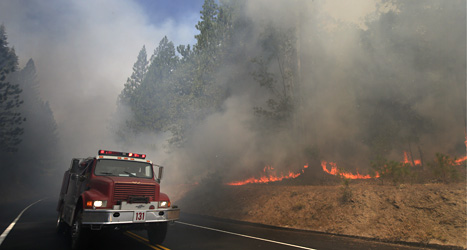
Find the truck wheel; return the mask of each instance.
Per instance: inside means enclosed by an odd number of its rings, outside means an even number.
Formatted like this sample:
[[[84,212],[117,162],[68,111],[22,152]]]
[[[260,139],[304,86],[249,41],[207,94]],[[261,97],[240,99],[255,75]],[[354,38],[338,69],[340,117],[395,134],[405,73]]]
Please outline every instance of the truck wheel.
[[[71,245],[73,250],[82,249],[86,249],[87,247],[89,235],[89,230],[88,230],[82,226],[82,210],[80,209],[77,213],[74,219],[73,223],[71,227]]]
[[[59,234],[61,234],[65,232],[67,225],[63,220],[62,216],[62,212],[63,208],[62,207],[58,213],[58,216],[56,226],[56,232]]]
[[[149,240],[151,244],[155,245],[157,244],[161,244],[164,240],[165,239],[168,227],[168,223],[166,222],[162,222],[158,223],[154,223],[150,225],[147,231]]]

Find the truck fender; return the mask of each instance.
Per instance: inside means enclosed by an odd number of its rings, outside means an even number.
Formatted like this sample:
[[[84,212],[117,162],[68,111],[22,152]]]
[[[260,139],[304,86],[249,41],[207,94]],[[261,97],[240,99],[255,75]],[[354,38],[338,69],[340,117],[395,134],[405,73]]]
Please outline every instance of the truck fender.
[[[162,201],[170,201],[170,200],[167,194],[161,192],[159,196],[159,200]]]
[[[82,193],[81,198],[81,199],[83,202],[83,209],[84,209],[86,205],[85,206],[84,201],[95,200],[107,200],[109,197],[95,189],[90,189],[92,190],[88,190]],[[110,202],[109,200],[108,202]]]

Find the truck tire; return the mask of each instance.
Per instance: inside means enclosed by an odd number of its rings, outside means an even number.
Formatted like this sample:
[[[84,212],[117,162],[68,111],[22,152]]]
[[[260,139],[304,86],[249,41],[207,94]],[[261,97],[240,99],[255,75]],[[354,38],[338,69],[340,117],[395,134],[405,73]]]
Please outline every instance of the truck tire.
[[[70,229],[71,242],[71,246],[73,250],[84,249],[86,249],[88,245],[89,235],[90,233],[88,229],[84,228],[83,229],[82,220],[82,211],[80,208],[77,212],[72,225]]]
[[[63,207],[61,207],[58,213],[56,227],[56,231],[58,234],[62,234],[66,231],[67,225],[63,220],[62,215],[62,213]]]
[[[151,224],[147,230],[149,241],[152,245],[161,244],[165,239],[168,227],[168,223],[166,222],[158,222],[160,223],[155,223]]]

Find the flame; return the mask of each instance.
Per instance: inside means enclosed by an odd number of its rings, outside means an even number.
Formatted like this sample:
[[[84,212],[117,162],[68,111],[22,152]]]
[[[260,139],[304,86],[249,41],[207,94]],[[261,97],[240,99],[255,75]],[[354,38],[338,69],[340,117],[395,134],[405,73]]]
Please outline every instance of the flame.
[[[408,160],[408,156],[407,152],[404,152],[404,158],[403,163],[406,164],[410,164],[412,167],[413,165],[412,161],[410,161]],[[421,166],[421,160],[419,159],[417,160],[413,160],[413,161],[415,164],[415,166]]]
[[[263,170],[263,172],[267,175],[264,175],[258,178],[252,177],[245,180],[241,181],[226,183],[226,185],[237,186],[244,185],[252,183],[265,183],[281,181],[285,179],[291,179],[296,178],[302,174],[303,172],[304,174],[304,169],[308,168],[308,164],[306,164],[302,170],[302,173],[298,173],[290,172],[290,171],[286,174],[280,173],[282,174],[278,175],[277,174],[273,167],[269,166],[265,166]]]
[[[283,174],[277,175],[273,167],[269,166],[265,166],[262,171],[266,174],[258,178],[252,177],[245,180],[241,181],[226,183],[226,185],[237,186],[244,185],[252,183],[265,183],[281,181],[285,179],[291,179],[296,178],[302,174],[308,167],[307,163],[300,172],[296,173],[288,171],[288,174]],[[340,171],[337,166],[337,164],[333,162],[329,162],[330,167],[331,165],[331,170],[327,169],[328,162],[322,161],[321,164],[323,171],[329,174],[334,175],[338,175],[350,179],[365,179],[378,178],[381,176],[377,171],[375,177],[369,175],[363,175],[357,172],[356,174],[349,172]],[[412,166],[421,166],[421,159],[413,159],[409,160],[408,153],[404,151],[404,158],[402,162],[405,164],[409,164]],[[454,161],[454,164],[459,165],[464,164],[467,160],[467,154],[463,157]],[[467,151],[467,131],[466,134],[465,139],[466,153]]]
[[[467,156],[465,156],[461,158],[454,161],[456,165],[461,165],[467,160]]]
[[[369,175],[363,175],[358,173],[358,170],[356,175],[349,172],[343,172],[338,170],[337,164],[333,162],[329,162],[330,167],[331,165],[331,169],[330,172],[327,168],[327,163],[326,161],[322,161],[321,164],[323,171],[332,175],[339,175],[345,178],[350,179],[368,179],[373,178]],[[379,173],[376,173],[376,174],[375,178],[379,178]]]

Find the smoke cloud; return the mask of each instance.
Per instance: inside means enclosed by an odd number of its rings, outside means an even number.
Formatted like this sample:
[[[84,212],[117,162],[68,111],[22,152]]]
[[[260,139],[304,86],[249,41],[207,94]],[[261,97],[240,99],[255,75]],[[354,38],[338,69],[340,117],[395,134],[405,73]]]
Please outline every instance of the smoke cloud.
[[[224,112],[212,115],[196,131],[189,146],[174,155],[170,162],[178,166],[181,180],[197,181],[200,176],[229,181],[245,179],[259,174],[265,165],[271,165],[279,171],[300,171],[306,163],[314,163],[314,171],[319,171],[319,160],[332,161],[351,171],[368,172],[370,161],[375,159],[377,152],[383,152],[390,160],[401,161],[405,152],[412,151],[415,159],[424,156],[426,161],[431,161],[437,152],[462,157],[465,153],[465,107],[466,101],[465,58],[466,16],[464,3],[435,1],[410,3],[402,6],[396,2],[362,1],[355,2],[333,1],[247,1],[246,18],[254,23],[254,36],[242,41],[252,46],[242,47],[250,57],[261,50],[257,41],[267,25],[272,23],[276,28],[299,27],[297,38],[300,44],[301,80],[299,87],[302,100],[298,113],[300,120],[300,134],[281,132],[268,137],[250,127],[255,118],[252,107],[264,106],[267,98],[251,76],[243,78],[234,75],[246,70],[240,67],[226,68],[220,73],[224,79],[235,78],[240,79],[233,89],[233,95],[226,101]],[[372,131],[394,134],[398,139],[390,145]],[[416,8],[437,10],[424,17]]]
[[[167,36],[177,44],[193,43],[195,31],[193,27],[199,18],[199,10],[195,10],[191,13],[186,13],[181,20],[166,19],[158,25],[151,24],[149,17],[142,6],[133,1],[45,1],[26,0],[28,1],[1,1],[0,6],[0,22],[5,25],[9,44],[14,47],[19,58],[21,68],[31,58],[35,61],[40,85],[40,92],[43,99],[49,101],[58,125],[59,133],[67,161],[73,157],[84,157],[95,154],[99,148],[116,148],[108,131],[111,116],[115,111],[117,97],[131,73],[133,64],[140,49],[145,45],[150,54],[163,36]]]
[[[143,134],[132,139],[132,143],[121,145],[116,143],[109,128],[131,117],[130,111],[115,115],[121,119],[110,119],[115,112],[117,97],[131,71],[139,51],[145,44],[149,55],[165,34],[175,45],[194,43],[195,26],[199,17],[198,9],[184,20],[168,20],[158,26],[151,24],[140,6],[131,1],[81,1],[65,2],[56,0],[44,1],[3,1],[0,5],[0,21],[5,24],[10,45],[14,45],[21,62],[33,58],[37,65],[43,100],[48,100],[56,118],[63,146],[69,154],[67,158],[94,155],[99,148],[130,150],[146,153],[154,161],[166,166],[167,182],[192,184],[212,175],[220,181],[235,181],[255,174],[266,165],[285,170],[298,171],[310,160],[323,160],[334,161],[349,169],[367,169],[379,142],[369,135],[371,128],[388,126],[388,134],[393,127],[405,138],[418,134],[417,144],[427,156],[439,151],[455,155],[465,153],[465,59],[466,19],[465,2],[455,1],[419,1],[408,3],[402,11],[396,3],[384,1],[339,1],[335,0],[309,1],[248,1],[244,16],[253,27],[238,46],[238,53],[251,57],[261,50],[258,40],[268,23],[278,28],[299,27],[296,34],[300,48],[299,56],[301,80],[298,86],[301,100],[298,110],[300,133],[279,132],[269,137],[254,129],[254,107],[264,106],[268,96],[250,74],[252,64],[228,65],[219,72],[220,84],[229,84],[229,79],[235,79],[237,83],[231,85],[231,95],[223,105],[223,111],[210,116],[195,128],[185,148],[170,150],[167,143],[168,134]],[[392,160],[399,160],[409,144],[402,139],[398,145],[392,145],[387,154]],[[413,129],[405,127],[410,112],[415,112],[420,126]],[[415,10],[421,5],[426,9],[439,9],[439,14],[424,16]],[[381,124],[374,123],[380,117]]]

